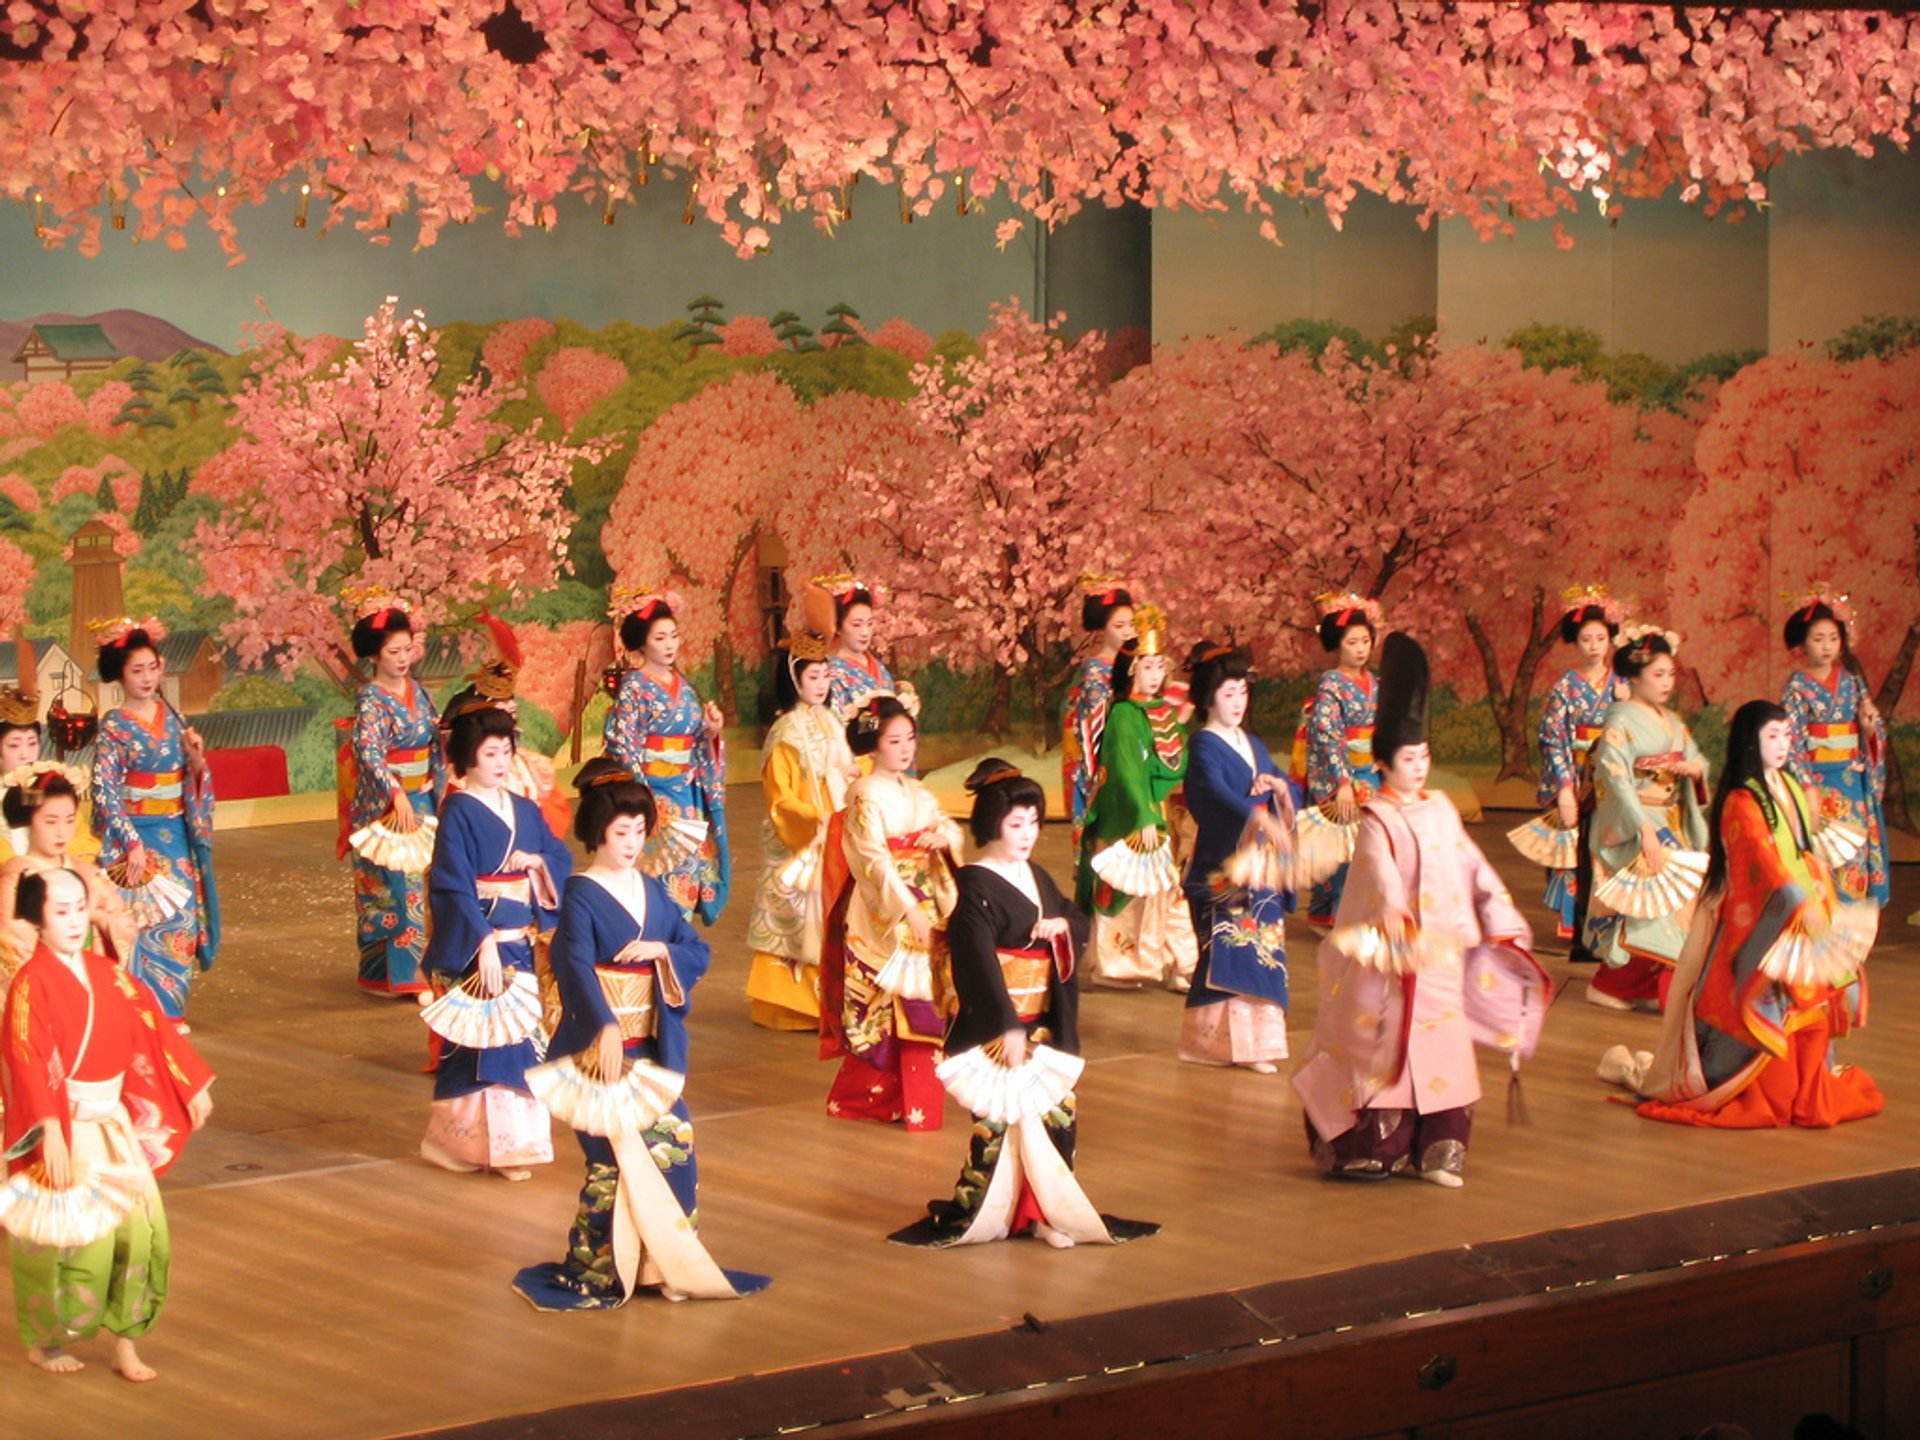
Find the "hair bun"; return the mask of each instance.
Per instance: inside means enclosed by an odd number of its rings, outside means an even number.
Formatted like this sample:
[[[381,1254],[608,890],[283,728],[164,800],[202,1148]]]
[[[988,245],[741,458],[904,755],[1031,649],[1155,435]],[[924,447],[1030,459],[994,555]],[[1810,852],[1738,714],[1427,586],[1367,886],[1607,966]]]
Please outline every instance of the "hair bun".
[[[576,775],[574,783],[576,793],[583,796],[590,790],[606,785],[630,781],[635,778],[632,772],[613,758],[605,755],[595,757],[587,762]]]
[[[966,779],[963,787],[968,793],[976,794],[992,785],[1022,778],[1022,772],[1010,762],[998,757],[990,757],[979,762]]]

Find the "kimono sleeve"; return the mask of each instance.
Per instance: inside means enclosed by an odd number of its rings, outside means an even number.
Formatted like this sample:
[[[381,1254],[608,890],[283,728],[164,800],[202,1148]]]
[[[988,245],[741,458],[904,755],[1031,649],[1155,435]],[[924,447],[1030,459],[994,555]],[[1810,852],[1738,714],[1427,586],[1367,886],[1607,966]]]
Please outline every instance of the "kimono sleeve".
[[[1789,722],[1791,741],[1786,769],[1804,786],[1812,786],[1818,783],[1811,762],[1808,729],[1813,720],[1809,689],[1797,671],[1789,679],[1783,692],[1781,703]]]
[[[877,925],[884,928],[899,924],[918,903],[898,876],[888,844],[885,821],[879,804],[863,792],[850,802],[842,843],[857,896]]]
[[[1020,1020],[1008,993],[997,953],[997,916],[991,900],[969,871],[960,872],[958,902],[950,918],[947,932],[953,983],[969,1033],[986,1039],[1019,1027]]]
[[[535,832],[542,836],[538,852],[545,862],[549,877],[557,894],[564,895],[573,873],[574,859],[573,852],[546,824],[543,816],[542,821]],[[543,930],[552,930],[557,918],[557,912],[535,905],[537,927]]]
[[[814,842],[827,818],[816,803],[819,786],[811,781],[796,748],[783,742],[769,752],[762,772],[762,785],[768,808],[769,819],[779,840],[792,851],[804,850]]]
[[[1101,779],[1089,810],[1098,816],[1088,823],[1102,838],[1119,839],[1165,823],[1163,809],[1154,799],[1154,766],[1163,769],[1155,752],[1150,720],[1136,703],[1116,703],[1109,714],[1101,745]]]
[[[1637,844],[1640,831],[1651,819],[1639,800],[1637,782],[1633,769],[1630,732],[1618,721],[1616,709],[1592,749],[1592,764],[1597,783],[1604,787],[1607,806],[1611,811],[1615,836],[1598,835],[1598,843],[1604,845]]]
[[[212,1084],[215,1075],[171,1019],[164,1016],[150,988],[124,971],[116,970],[113,978],[130,1003],[133,1013],[132,1060],[123,1082],[123,1096],[154,1175],[162,1176],[180,1156],[192,1128],[190,1105]]]
[[[451,797],[437,833],[428,878],[433,931],[429,948],[429,966],[451,973],[464,972],[472,963],[493,927],[478,897],[477,878],[480,872],[473,812],[480,803],[462,793]]]
[[[1316,694],[1307,724],[1309,792],[1317,804],[1332,799],[1339,787],[1352,781],[1352,771],[1347,758],[1345,714],[1337,688],[1330,679],[1323,681]]]
[[[550,949],[550,963],[562,1000],[565,1028],[598,1031],[617,1023],[593,968],[602,957],[590,902],[595,882],[574,877],[566,885],[557,928]]]
[[[662,1003],[669,1009],[683,1016],[690,1010],[692,990],[709,968],[711,961],[711,947],[694,928],[663,886],[655,879],[647,877],[649,930],[657,927],[655,917],[664,917],[665,934],[647,937],[659,939],[666,947],[679,999],[674,1001],[667,999],[667,987],[662,986]]]
[[[636,669],[622,673],[613,706],[608,715],[604,730],[605,749],[630,771],[639,773],[645,738],[648,730],[645,701],[640,674]]]
[[[1551,690],[1544,705],[1539,725],[1538,738],[1542,770],[1538,801],[1543,804],[1553,803],[1559,791],[1573,785],[1576,779],[1573,750],[1573,723],[1567,683],[1564,676]]]
[[[50,1120],[59,1124],[64,1135],[70,1136],[68,1099],[59,1054],[57,1018],[51,1011],[49,998],[42,993],[31,962],[15,978],[8,993],[4,1014],[4,1037],[0,1039],[0,1072],[4,1078],[6,1156],[14,1168],[20,1168],[39,1145],[44,1128]]]
[[[130,766],[123,721],[113,714],[102,724],[93,763],[92,829],[101,841],[101,864],[110,866],[120,862],[141,842],[127,809],[126,779]]]

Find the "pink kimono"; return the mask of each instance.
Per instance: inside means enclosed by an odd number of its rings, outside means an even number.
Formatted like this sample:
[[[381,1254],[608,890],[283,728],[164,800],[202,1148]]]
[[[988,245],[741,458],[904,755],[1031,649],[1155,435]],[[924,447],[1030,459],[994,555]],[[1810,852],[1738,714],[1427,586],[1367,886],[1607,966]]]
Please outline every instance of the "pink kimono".
[[[1408,1169],[1462,1171],[1473,1105],[1482,1096],[1473,1043],[1491,1046],[1518,1058],[1533,1052],[1551,994],[1551,982],[1531,954],[1531,931],[1496,872],[1467,834],[1453,804],[1437,790],[1407,800],[1385,790],[1364,807],[1356,848],[1332,933],[1318,945],[1320,1006],[1306,1061],[1292,1079],[1303,1101],[1315,1161],[1325,1173],[1379,1179]],[[1395,913],[1408,918],[1410,929],[1438,941],[1414,974],[1400,974],[1360,958],[1359,933]]]

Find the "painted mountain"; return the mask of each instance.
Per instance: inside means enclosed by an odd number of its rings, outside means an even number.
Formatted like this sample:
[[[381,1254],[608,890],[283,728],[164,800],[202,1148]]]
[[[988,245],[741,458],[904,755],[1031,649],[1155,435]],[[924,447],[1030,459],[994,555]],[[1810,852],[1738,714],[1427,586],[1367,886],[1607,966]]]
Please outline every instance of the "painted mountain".
[[[117,309],[84,316],[49,312],[20,322],[0,320],[0,381],[16,381],[24,378],[24,369],[12,360],[31,327],[38,324],[98,324],[121,353],[148,361],[163,361],[184,348],[196,348],[215,353],[225,352],[166,321],[137,310]]]

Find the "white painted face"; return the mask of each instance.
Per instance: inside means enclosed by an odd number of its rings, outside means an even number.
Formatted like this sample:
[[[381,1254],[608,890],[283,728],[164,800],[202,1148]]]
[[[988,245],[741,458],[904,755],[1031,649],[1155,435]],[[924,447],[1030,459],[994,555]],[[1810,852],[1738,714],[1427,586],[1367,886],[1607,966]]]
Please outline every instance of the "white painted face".
[[[1365,668],[1371,657],[1374,645],[1374,637],[1372,631],[1364,625],[1356,625],[1349,628],[1341,638],[1338,651],[1340,666],[1352,670],[1360,670]]]
[[[622,870],[633,868],[646,844],[647,826],[644,816],[617,815],[610,821],[600,846],[595,853],[595,860],[610,863],[615,869]]]
[[[1168,677],[1170,665],[1166,655],[1157,654],[1137,658],[1134,665],[1131,689],[1133,699],[1146,699],[1160,694]]]
[[[1760,729],[1758,739],[1760,757],[1763,765],[1769,773],[1781,771],[1786,765],[1792,748],[1792,734],[1789,722],[1781,719],[1766,722]]]
[[[831,688],[831,667],[823,660],[803,663],[798,668],[795,684],[800,701],[805,705],[818,706],[826,704]]]
[[[416,638],[410,631],[399,631],[388,636],[377,653],[375,662],[377,677],[384,682],[394,683],[407,678],[416,659]]]
[[[1806,657],[1810,664],[1819,669],[1826,669],[1838,661],[1843,649],[1840,627],[1834,620],[1823,619],[1814,622],[1809,628],[1803,648]]]
[[[1250,704],[1250,685],[1246,678],[1229,678],[1222,681],[1215,690],[1209,708],[1211,716],[1228,727],[1239,727],[1243,722]]]
[[[48,891],[40,931],[41,940],[51,949],[61,954],[72,954],[84,948],[90,925],[90,904],[84,883],[69,870],[46,871]]]
[[[504,785],[511,771],[515,750],[513,738],[504,736],[489,736],[476,747],[468,773],[469,781],[483,788],[497,788]]]
[[[1677,664],[1671,655],[1659,654],[1629,683],[1634,698],[1658,705],[1665,705],[1671,698],[1677,683]]]
[[[1029,805],[1013,807],[1002,822],[998,838],[1002,854],[1008,861],[1023,862],[1030,858],[1041,834],[1042,828],[1038,808]]]
[[[917,728],[910,716],[896,715],[884,725],[879,736],[874,756],[876,768],[887,773],[903,773],[913,768],[917,752]]]
[[[649,628],[642,648],[643,660],[648,666],[665,670],[673,668],[681,648],[681,635],[676,621],[670,617],[655,622]]]
[[[159,691],[164,674],[164,665],[158,654],[150,647],[138,647],[127,658],[122,676],[122,689],[127,699],[139,703],[152,700]]]
[[[1101,649],[1115,654],[1126,642],[1135,638],[1134,611],[1133,606],[1119,605],[1111,612],[1100,634]]]
[[[9,771],[39,760],[41,752],[41,737],[37,727],[8,729],[0,738],[0,771]]]
[[[1424,787],[1431,772],[1431,751],[1427,741],[1412,745],[1403,745],[1396,750],[1384,773],[1387,784],[1396,791],[1405,794],[1415,793]]]
[[[1585,665],[1590,669],[1611,661],[1611,637],[1607,623],[1599,620],[1587,620],[1579,629],[1576,638],[1576,647]]]
[[[863,603],[855,603],[848,608],[839,625],[839,639],[844,648],[856,655],[864,654],[871,648],[876,630],[876,622],[872,607]]]
[[[65,860],[77,827],[78,810],[76,801],[70,796],[58,795],[44,800],[33,810],[28,829],[29,848],[38,858]]]

